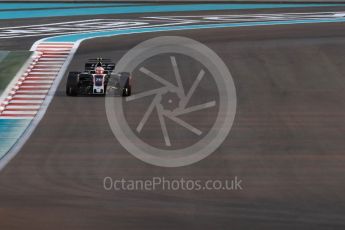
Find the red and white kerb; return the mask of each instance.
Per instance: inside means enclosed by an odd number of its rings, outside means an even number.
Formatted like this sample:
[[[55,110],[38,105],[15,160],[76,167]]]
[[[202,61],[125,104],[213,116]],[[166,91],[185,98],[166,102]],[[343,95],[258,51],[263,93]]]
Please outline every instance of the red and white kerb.
[[[74,43],[40,43],[35,50],[37,54],[33,59],[30,65],[23,75],[18,80],[8,95],[0,105],[0,118],[32,118],[36,115],[56,77],[71,51]]]

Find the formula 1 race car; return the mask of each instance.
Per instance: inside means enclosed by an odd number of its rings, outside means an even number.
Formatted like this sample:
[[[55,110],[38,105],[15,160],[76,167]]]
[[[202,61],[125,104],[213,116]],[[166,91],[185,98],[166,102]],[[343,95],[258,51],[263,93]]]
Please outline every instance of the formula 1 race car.
[[[85,66],[85,72],[69,72],[66,87],[66,93],[68,96],[89,95],[105,95],[110,93],[115,95],[130,96],[131,92],[130,77],[131,79],[130,73],[126,72],[116,73],[117,74],[112,73],[115,68],[115,64],[109,59],[96,58],[98,59],[89,59]]]

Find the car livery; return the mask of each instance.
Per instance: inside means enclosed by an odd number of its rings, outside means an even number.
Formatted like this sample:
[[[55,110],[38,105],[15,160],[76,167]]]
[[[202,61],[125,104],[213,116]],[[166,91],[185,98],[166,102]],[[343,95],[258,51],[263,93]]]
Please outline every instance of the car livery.
[[[130,81],[131,77],[130,73],[126,72],[118,73],[112,73],[115,68],[115,64],[109,59],[96,58],[98,59],[89,59],[85,66],[84,72],[69,72],[67,80],[66,89],[66,93],[68,96],[89,95],[105,95],[111,93],[114,95],[131,96],[131,88]]]

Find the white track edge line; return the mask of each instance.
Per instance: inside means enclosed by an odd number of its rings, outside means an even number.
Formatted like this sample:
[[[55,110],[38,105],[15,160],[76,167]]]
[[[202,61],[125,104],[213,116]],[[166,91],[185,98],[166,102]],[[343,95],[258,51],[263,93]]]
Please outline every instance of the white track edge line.
[[[27,141],[30,137],[36,128],[46,112],[49,105],[52,100],[57,89],[69,65],[73,58],[76,51],[83,40],[78,40],[80,41],[75,42],[71,50],[69,55],[66,59],[59,72],[47,95],[35,117],[32,119],[23,133],[5,155],[1,158],[0,163],[0,171],[13,159],[22,148]],[[45,40],[45,38],[37,41],[31,46],[31,51],[35,50],[39,43]]]
[[[30,56],[28,59],[16,74],[15,76],[7,86],[0,97],[0,104],[4,102],[4,100],[10,93],[13,89],[16,84],[17,84],[19,80],[23,75],[29,67],[31,64],[34,58],[33,57],[39,53],[32,50],[30,51],[34,51]]]

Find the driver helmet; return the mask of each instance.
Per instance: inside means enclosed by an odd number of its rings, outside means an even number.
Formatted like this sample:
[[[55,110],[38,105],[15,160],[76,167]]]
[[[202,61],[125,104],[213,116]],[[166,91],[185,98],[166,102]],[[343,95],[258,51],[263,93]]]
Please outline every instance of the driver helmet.
[[[104,72],[104,68],[102,67],[96,67],[95,69],[95,73],[98,74],[103,74]]]

